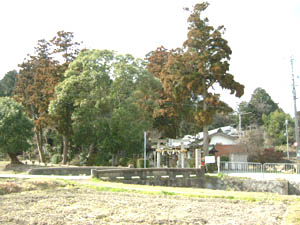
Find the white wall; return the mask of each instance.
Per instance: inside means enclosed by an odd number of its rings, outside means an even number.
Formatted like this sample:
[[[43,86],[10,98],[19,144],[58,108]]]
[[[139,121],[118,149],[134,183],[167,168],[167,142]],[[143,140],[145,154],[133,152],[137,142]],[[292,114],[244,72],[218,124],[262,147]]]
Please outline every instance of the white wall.
[[[247,157],[249,156],[245,153],[233,153],[229,155],[229,158],[230,162],[247,162]]]
[[[227,145],[232,145],[236,144],[234,140],[230,139],[220,135],[215,135],[211,137],[210,145],[220,144]]]

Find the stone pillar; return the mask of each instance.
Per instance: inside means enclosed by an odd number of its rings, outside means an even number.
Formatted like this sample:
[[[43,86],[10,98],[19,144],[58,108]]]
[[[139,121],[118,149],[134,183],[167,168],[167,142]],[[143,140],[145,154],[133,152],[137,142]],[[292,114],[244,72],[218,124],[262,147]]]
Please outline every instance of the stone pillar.
[[[160,143],[158,140],[157,145],[156,160],[156,167],[159,168],[160,168],[161,154],[161,153],[157,151],[160,151]]]
[[[157,152],[157,168],[160,168],[161,154],[160,152]]]
[[[185,160],[184,151],[183,153],[184,149],[184,144],[182,140],[181,142],[181,168],[184,168],[184,164]]]
[[[179,153],[181,154],[181,168],[184,168],[184,160],[185,162],[184,152]]]

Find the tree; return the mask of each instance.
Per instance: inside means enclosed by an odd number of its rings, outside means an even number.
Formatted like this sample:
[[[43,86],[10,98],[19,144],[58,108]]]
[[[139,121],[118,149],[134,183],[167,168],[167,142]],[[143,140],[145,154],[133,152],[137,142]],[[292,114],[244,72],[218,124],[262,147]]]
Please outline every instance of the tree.
[[[14,88],[17,76],[17,72],[16,70],[12,70],[5,74],[4,78],[0,81],[0,97],[2,97],[9,96],[9,97],[13,96]]]
[[[226,104],[220,101],[220,96],[212,91],[215,86],[219,86],[223,89],[230,90],[231,94],[235,94],[236,97],[242,97],[244,90],[244,86],[234,80],[234,76],[228,73],[231,50],[226,40],[221,37],[224,31],[224,26],[216,28],[209,26],[207,18],[201,19],[202,12],[208,7],[208,3],[196,4],[188,19],[188,39],[183,43],[183,48],[174,50],[168,52],[163,49],[157,49],[155,53],[149,58],[149,71],[151,72],[162,81],[164,91],[172,102],[180,109],[175,111],[175,113],[181,112],[184,105],[188,106],[186,111],[190,112],[190,105],[194,111],[194,117],[198,124],[203,126],[204,136],[204,154],[208,156],[208,127],[211,122],[214,115],[219,111],[230,111]]]
[[[173,51],[176,55],[176,50],[169,51],[162,46],[151,52],[147,56],[148,63],[147,66],[148,71],[161,81],[161,87],[157,91],[158,95],[157,96],[156,103],[157,107],[153,110],[153,116],[155,120],[154,126],[160,130],[163,134],[163,136],[168,137],[175,138],[181,135],[180,124],[184,123],[186,118],[193,118],[187,115],[190,111],[193,106],[192,101],[186,97],[185,89],[180,83],[175,75],[167,74],[165,69],[167,66],[168,61]]]
[[[56,36],[51,41],[41,40],[38,41],[37,47],[35,47],[35,55],[31,55],[19,66],[21,67],[20,74],[17,79],[15,91],[16,95],[15,97],[18,102],[22,103],[28,115],[34,120],[35,126],[35,133],[40,162],[44,160],[43,152],[45,128],[53,127],[56,121],[49,116],[48,110],[49,102],[55,98],[55,86],[64,79],[63,75],[69,64],[76,56],[78,51],[77,48],[78,43],[72,41],[74,35],[70,32],[59,31]]]
[[[113,155],[128,154],[140,150],[142,145],[143,131],[151,127],[151,120],[144,108],[151,109],[151,98],[145,99],[144,91],[149,92],[149,85],[145,84],[144,81],[153,81],[148,73],[145,69],[144,62],[135,59],[130,55],[121,56],[116,56],[114,52],[106,50],[85,50],[80,52],[77,58],[70,64],[68,69],[65,74],[66,79],[56,87],[57,98],[50,103],[49,110],[50,114],[57,119],[58,126],[57,128],[59,132],[81,148],[82,151],[88,152],[88,160],[97,153],[102,152]],[[67,159],[68,152],[63,152]],[[143,101],[144,105],[140,105]]]
[[[42,163],[44,161],[43,148],[43,132],[50,122],[50,118],[48,114],[48,107],[50,100],[54,98],[54,86],[61,80],[57,73],[57,67],[58,62],[51,57],[50,50],[51,48],[50,43],[45,40],[39,40],[37,46],[35,49],[35,54],[28,57],[20,66],[21,68],[15,86],[15,99],[23,105],[28,116],[34,121],[35,127],[35,134],[38,152],[39,152],[39,159]]]
[[[12,98],[6,97],[1,97],[0,100],[0,151],[9,155],[12,164],[16,164],[20,163],[17,157],[18,155],[22,154],[23,151],[27,151],[30,147],[30,141],[33,135],[33,123],[25,114],[21,105],[15,102]]]
[[[263,115],[268,115],[278,109],[279,109],[277,105],[272,99],[270,96],[264,89],[260,88],[256,88],[253,93],[249,102],[241,102],[239,106],[239,112],[242,113],[249,113],[246,118],[243,118],[243,125],[244,127],[254,125],[257,127],[263,125],[264,123],[263,119]]]
[[[149,74],[145,68],[145,62],[128,54],[123,56],[121,55],[115,57],[115,61],[113,64],[113,80],[109,97],[113,106],[111,114],[111,118],[109,123],[110,131],[109,141],[106,141],[106,146],[114,156],[115,161],[117,161],[119,157],[130,157],[141,152],[143,141],[143,133],[152,127],[153,120],[152,116],[153,106],[154,91],[157,86],[160,86],[158,81],[154,79],[152,75]]]
[[[113,52],[105,50],[106,51],[92,50],[84,50],[79,53],[77,58],[70,64],[68,69],[65,73],[65,80],[56,87],[56,99],[52,101],[49,107],[49,111],[53,118],[56,118],[57,123],[56,128],[63,137],[64,141],[63,156],[63,163],[66,164],[68,160],[68,155],[71,138],[73,131],[73,124],[76,120],[76,127],[84,128],[81,132],[81,136],[86,138],[83,144],[89,144],[93,141],[90,139],[95,137],[94,132],[97,127],[96,123],[97,119],[102,112],[107,112],[103,106],[105,99],[108,94],[107,90],[110,88],[111,81],[109,75],[113,56]],[[85,135],[82,131],[86,131]],[[95,105],[100,108],[95,108]]]
[[[264,149],[265,145],[264,135],[264,131],[263,128],[256,128],[258,129],[249,130],[246,132],[244,134],[239,140],[240,144],[244,147],[248,154],[249,155],[248,160],[249,161],[251,162],[251,158],[257,160],[262,153]]]
[[[268,115],[264,114],[262,119],[263,119],[265,131],[266,131],[267,137],[269,141],[267,142],[272,146],[279,146],[285,144],[286,144],[286,121],[287,119],[289,125],[288,127],[288,131],[290,143],[293,143],[295,139],[294,136],[294,123],[292,119],[289,114],[286,114],[282,111],[277,109],[273,112],[272,112]]]
[[[236,126],[237,124],[237,120],[238,120],[237,116],[232,113],[218,113],[216,114],[215,114],[212,120],[212,122],[209,127],[210,130],[226,126]]]

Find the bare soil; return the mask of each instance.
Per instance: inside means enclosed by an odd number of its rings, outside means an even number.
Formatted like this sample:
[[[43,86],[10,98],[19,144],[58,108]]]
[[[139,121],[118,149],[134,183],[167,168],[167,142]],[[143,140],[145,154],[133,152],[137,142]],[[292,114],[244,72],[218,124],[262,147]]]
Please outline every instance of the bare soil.
[[[197,198],[174,195],[170,193],[160,194],[146,194],[131,192],[123,192],[101,191],[81,185],[67,183],[63,181],[21,180],[0,180],[0,190],[4,190],[0,196],[0,224],[7,225],[13,225],[17,224],[22,225],[61,225],[70,224],[68,225],[119,224],[129,225],[138,224],[188,224],[242,224],[246,225],[269,224],[284,224],[283,221],[288,209],[288,202],[282,201],[255,201],[255,202],[214,198]],[[7,188],[9,185],[11,189]]]

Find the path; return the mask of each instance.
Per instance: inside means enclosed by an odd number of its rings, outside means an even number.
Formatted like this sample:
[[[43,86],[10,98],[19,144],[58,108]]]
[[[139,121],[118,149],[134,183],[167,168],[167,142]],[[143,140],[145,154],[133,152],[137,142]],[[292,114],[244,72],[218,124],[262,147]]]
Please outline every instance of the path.
[[[90,176],[68,176],[50,175],[37,175],[19,174],[0,174],[0,178],[18,178],[25,179],[42,178],[49,178],[58,179],[75,180],[88,180],[92,177]]]
[[[269,173],[224,173],[227,174],[229,176],[242,177],[246,177],[258,180],[269,180],[284,179],[290,181],[300,181],[300,174],[287,174]]]

